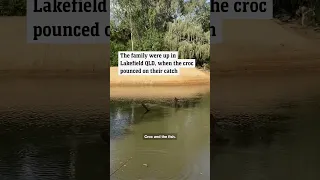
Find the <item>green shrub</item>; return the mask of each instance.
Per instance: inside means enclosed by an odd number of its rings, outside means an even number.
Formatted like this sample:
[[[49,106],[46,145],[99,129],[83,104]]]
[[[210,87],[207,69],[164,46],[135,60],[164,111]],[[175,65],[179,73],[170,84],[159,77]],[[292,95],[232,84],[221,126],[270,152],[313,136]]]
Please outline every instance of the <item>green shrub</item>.
[[[0,16],[25,16],[26,14],[26,0],[0,0]]]
[[[274,5],[274,15],[278,14],[283,12],[283,10],[290,14],[290,15],[295,16],[295,12],[299,9],[300,6],[305,6],[311,8],[315,8],[315,16],[317,21],[320,22],[320,0],[275,0],[273,1]]]

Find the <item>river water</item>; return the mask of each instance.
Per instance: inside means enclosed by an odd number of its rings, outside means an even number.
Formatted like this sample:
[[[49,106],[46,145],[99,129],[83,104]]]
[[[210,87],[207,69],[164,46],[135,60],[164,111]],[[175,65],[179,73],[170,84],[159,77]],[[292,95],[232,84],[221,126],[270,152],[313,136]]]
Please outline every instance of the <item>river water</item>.
[[[133,179],[160,180],[201,179],[206,180],[210,180],[210,123],[209,119],[210,107],[210,96],[206,95],[185,99],[179,99],[177,105],[174,105],[173,99],[165,100],[140,100],[122,101],[118,100],[111,103],[111,113],[110,111],[111,120],[110,124],[111,130],[111,150],[110,155],[111,179],[122,179],[129,180]],[[143,139],[143,134],[149,133],[163,134],[167,133],[171,134],[175,132],[177,140],[160,139],[162,140],[147,140]],[[143,103],[151,110],[146,113],[146,109],[140,104]]]
[[[109,96],[105,80],[77,79],[0,79],[0,180],[81,180],[123,179],[127,180],[140,179],[209,179],[209,125],[210,97],[196,96],[190,99],[179,99],[177,106],[173,106],[172,97],[168,100],[149,99],[142,101],[151,109],[146,115],[140,100],[130,101],[113,101],[108,108]],[[176,133],[178,140],[142,140],[142,133]],[[111,114],[111,145],[103,141],[100,135],[107,130],[109,109]]]
[[[107,126],[109,108],[106,104],[109,95],[105,91],[108,86],[98,81],[84,85],[84,81],[36,81],[0,81],[0,180],[36,180],[40,179],[57,180],[118,179],[130,180],[137,179],[149,180],[158,179],[175,179],[206,180],[210,177],[219,180],[231,179],[244,180],[303,180],[320,180],[320,142],[318,138],[320,134],[320,77],[314,74],[306,75],[297,74],[276,76],[218,77],[212,79],[211,94],[211,110],[218,125],[217,131],[219,135],[218,141],[211,148],[213,153],[209,154],[209,96],[198,96],[181,100],[175,108],[172,100],[158,100],[154,99],[144,100],[119,100],[111,102],[110,113],[111,135],[110,146],[101,139],[100,134]],[[147,133],[177,133],[177,140],[144,140],[141,135]],[[147,114],[140,102],[144,102],[150,110]],[[110,161],[107,153],[110,148]],[[211,157],[211,173],[209,162]],[[108,172],[109,165],[111,176]]]
[[[107,172],[109,155],[106,153],[109,147],[100,137],[100,132],[102,127],[106,126],[105,119],[105,112],[89,108],[87,109],[65,109],[43,110],[43,111],[31,109],[30,110],[24,109],[23,111],[15,110],[11,112],[9,110],[0,112],[0,129],[1,133],[0,138],[1,145],[0,152],[0,180],[32,180],[36,179],[71,180],[78,179],[80,180],[109,178]]]
[[[96,180],[108,179],[109,175],[108,171],[109,165],[109,145],[102,140],[100,136],[100,132],[107,130],[108,110],[107,102],[109,98],[106,89],[109,86],[104,83],[105,81],[65,79],[1,79],[0,86],[0,180],[87,180],[89,179]]]
[[[298,75],[290,75],[259,77],[229,77],[213,79],[215,83],[211,88],[212,93],[217,95],[213,97],[212,105],[215,118],[219,126],[216,130],[221,137],[212,147],[211,178],[218,180],[230,179],[245,180],[281,180],[285,179],[296,180],[306,179],[311,180],[315,180],[320,179],[320,142],[318,138],[320,134],[320,80],[319,76],[313,74],[307,75],[296,74]]]

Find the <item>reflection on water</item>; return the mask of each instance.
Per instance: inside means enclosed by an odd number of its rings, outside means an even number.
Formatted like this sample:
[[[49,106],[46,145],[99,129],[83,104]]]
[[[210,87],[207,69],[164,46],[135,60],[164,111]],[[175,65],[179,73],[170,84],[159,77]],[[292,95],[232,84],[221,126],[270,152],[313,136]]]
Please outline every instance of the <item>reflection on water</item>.
[[[229,179],[246,180],[281,180],[285,179],[296,180],[306,179],[311,180],[315,180],[320,179],[320,158],[319,154],[320,150],[320,142],[318,138],[320,135],[320,94],[319,77],[308,77],[250,78],[227,78],[216,81],[215,87],[212,93],[217,94],[213,102],[213,110],[214,118],[217,122],[217,140],[211,147],[213,151],[211,169],[212,167],[211,177],[219,180]],[[229,89],[230,85],[234,89]]]
[[[111,179],[120,179],[129,180],[134,179],[161,180],[159,179],[167,180],[171,179],[176,180],[185,179],[196,180],[210,180],[209,164],[210,150],[209,144],[210,124],[209,118],[210,106],[210,98],[208,94],[207,96],[198,98],[182,100],[178,100],[178,103],[174,105],[174,100],[156,100],[142,101],[151,110],[146,113],[146,110],[139,101],[115,101],[111,103],[110,119],[111,137],[110,167]],[[177,140],[143,140],[142,136],[146,133],[177,133]]]
[[[71,107],[62,108],[50,107],[43,110],[37,109],[19,108],[1,109],[0,114],[0,180],[32,180],[37,179],[68,180],[107,179],[109,175],[107,169],[109,165],[109,155],[107,154],[109,146],[101,140],[99,135],[101,130],[106,128],[107,110],[94,107],[81,108]]]

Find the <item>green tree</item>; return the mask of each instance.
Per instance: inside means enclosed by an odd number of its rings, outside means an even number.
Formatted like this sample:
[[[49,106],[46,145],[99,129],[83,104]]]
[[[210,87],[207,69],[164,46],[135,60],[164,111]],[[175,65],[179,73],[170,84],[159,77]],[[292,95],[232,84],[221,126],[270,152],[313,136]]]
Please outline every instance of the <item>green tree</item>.
[[[179,58],[186,59],[196,59],[197,66],[201,66],[205,63],[208,63],[210,56],[210,24],[209,20],[210,16],[210,9],[209,3],[205,0],[190,0],[185,3],[184,14],[177,19],[173,22],[169,24],[168,30],[165,35],[164,41],[166,46],[172,51],[179,51]]]
[[[190,20],[176,20],[174,23],[170,23],[168,31],[165,36],[165,43],[169,50],[174,51],[179,51],[179,58],[184,59],[196,59],[197,66],[202,66],[204,63],[209,61],[210,55],[210,31],[205,32],[202,28],[201,24],[194,22]]]
[[[111,24],[111,31],[112,65],[115,65],[117,61],[117,53],[116,49],[140,51],[163,51],[167,50],[178,51],[181,58],[193,58],[197,59],[197,64],[200,65],[209,60],[209,41],[210,35],[209,26],[210,8],[209,3],[205,0],[196,1],[192,0],[187,1],[183,0],[112,0],[111,5],[112,20],[115,24]]]

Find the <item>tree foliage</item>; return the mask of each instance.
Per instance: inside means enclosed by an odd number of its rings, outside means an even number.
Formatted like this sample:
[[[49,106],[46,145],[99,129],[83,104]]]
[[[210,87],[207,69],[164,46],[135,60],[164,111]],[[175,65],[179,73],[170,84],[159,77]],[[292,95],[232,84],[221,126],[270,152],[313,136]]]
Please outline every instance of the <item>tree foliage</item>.
[[[191,0],[187,1],[183,0],[113,0],[111,8],[112,17],[111,20],[113,25],[111,25],[111,41],[118,44],[113,46],[121,47],[125,50],[144,51],[179,51],[180,57],[187,59],[192,58],[196,59],[198,66],[209,60],[210,53],[210,31],[209,26],[210,10],[209,3],[205,0]],[[113,56],[112,54],[111,65],[117,65],[117,52],[112,50]],[[125,36],[126,40],[121,37]]]
[[[25,16],[26,14],[26,0],[0,0],[0,16]]]
[[[168,48],[172,51],[179,51],[179,55],[181,59],[193,59],[193,58],[197,60],[197,65],[203,66],[202,65],[204,62],[209,61],[210,53],[210,31],[205,32],[202,27],[201,24],[194,22],[190,20],[177,20],[174,22],[169,24],[168,32],[166,32],[164,40]]]
[[[165,34],[165,43],[168,48],[173,51],[179,51],[180,58],[185,59],[196,59],[197,66],[202,66],[204,63],[209,61],[210,57],[210,32],[209,25],[210,21],[208,21],[210,17],[210,7],[206,0],[190,0],[185,3],[184,12],[180,17],[173,22],[169,22],[168,30]]]

